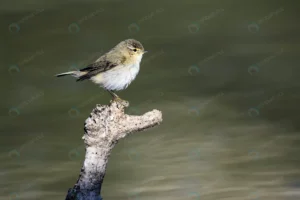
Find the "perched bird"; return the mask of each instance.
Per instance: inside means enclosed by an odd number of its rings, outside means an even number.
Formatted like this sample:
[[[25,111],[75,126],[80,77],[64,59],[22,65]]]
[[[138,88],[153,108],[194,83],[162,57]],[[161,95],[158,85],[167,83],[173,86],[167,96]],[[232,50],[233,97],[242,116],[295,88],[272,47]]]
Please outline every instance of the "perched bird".
[[[58,77],[66,76],[67,75],[71,75],[77,78],[77,81],[90,80],[96,84],[97,84],[109,92],[113,96],[113,100],[122,100],[114,91],[122,90],[127,88],[131,82],[135,79],[138,73],[140,68],[140,64],[143,54],[147,52],[139,41],[132,39],[128,39],[121,42],[108,52],[100,57],[93,63],[78,71],[72,71],[59,74],[55,75]]]

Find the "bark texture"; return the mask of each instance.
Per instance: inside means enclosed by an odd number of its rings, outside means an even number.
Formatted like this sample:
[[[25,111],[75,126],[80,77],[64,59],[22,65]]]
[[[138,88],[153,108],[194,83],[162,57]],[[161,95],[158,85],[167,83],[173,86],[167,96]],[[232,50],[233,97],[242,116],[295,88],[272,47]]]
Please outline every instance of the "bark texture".
[[[83,137],[86,147],[86,153],[84,162],[77,182],[74,187],[69,189],[66,200],[101,200],[101,188],[105,174],[108,158],[112,149],[119,139],[126,137],[130,133],[142,131],[148,128],[158,125],[162,122],[162,113],[156,109],[141,116],[133,116],[125,114],[124,111],[126,105],[119,102],[113,102],[109,105],[97,105],[85,122],[85,133]]]

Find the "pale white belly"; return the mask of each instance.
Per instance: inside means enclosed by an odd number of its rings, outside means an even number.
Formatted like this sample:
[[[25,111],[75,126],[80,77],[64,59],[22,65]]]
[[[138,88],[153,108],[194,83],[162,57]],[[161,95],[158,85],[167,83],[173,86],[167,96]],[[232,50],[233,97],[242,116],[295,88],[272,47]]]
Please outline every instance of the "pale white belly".
[[[95,83],[108,90],[112,90],[116,91],[126,89],[129,85],[136,77],[137,73],[138,74],[140,67],[139,63],[134,65],[123,67],[125,66],[118,66],[112,69],[105,72],[99,74],[91,78],[91,80]]]

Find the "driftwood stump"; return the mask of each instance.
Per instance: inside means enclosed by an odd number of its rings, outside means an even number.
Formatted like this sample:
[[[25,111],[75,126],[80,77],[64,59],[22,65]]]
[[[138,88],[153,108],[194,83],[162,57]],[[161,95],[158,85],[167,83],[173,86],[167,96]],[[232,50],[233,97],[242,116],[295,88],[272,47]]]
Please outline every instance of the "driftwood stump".
[[[101,200],[101,188],[105,174],[108,158],[113,148],[119,139],[126,137],[130,133],[142,131],[146,129],[157,125],[162,122],[162,113],[156,109],[141,116],[132,116],[124,114],[124,110],[127,105],[117,102],[113,102],[109,105],[97,105],[85,122],[85,133],[83,137],[86,149],[85,159],[77,182],[74,187],[69,189],[66,200]]]

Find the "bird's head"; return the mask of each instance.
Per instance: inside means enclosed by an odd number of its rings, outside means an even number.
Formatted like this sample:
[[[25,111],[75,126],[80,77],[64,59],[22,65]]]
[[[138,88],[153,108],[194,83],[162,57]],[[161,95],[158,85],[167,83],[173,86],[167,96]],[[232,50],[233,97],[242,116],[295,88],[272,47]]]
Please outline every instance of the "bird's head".
[[[126,60],[123,60],[127,63],[136,62],[140,62],[144,53],[148,52],[146,51],[145,51],[143,46],[139,41],[132,39],[128,39],[119,43],[116,48],[122,54]]]

